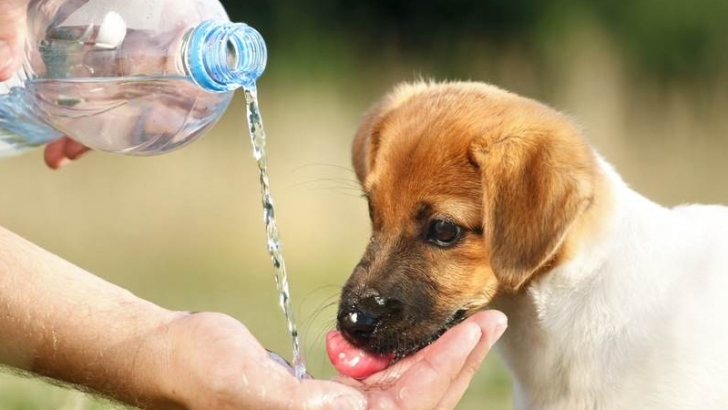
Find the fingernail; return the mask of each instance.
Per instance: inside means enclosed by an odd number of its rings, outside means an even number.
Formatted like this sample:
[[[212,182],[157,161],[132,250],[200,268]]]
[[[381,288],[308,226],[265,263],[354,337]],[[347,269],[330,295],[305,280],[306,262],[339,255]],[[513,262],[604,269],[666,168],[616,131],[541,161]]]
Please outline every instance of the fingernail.
[[[10,46],[5,40],[0,40],[0,70],[3,70],[12,64],[13,60],[13,54]]]
[[[64,157],[56,163],[54,169],[60,169],[65,167],[71,163],[72,161],[71,159],[67,158]]]
[[[508,322],[506,317],[502,315],[497,321],[489,333],[490,335],[490,347],[492,347],[500,338],[504,333],[508,326]]]
[[[366,403],[364,399],[360,397],[350,396],[340,396],[335,398],[332,404],[332,410],[366,410]]]

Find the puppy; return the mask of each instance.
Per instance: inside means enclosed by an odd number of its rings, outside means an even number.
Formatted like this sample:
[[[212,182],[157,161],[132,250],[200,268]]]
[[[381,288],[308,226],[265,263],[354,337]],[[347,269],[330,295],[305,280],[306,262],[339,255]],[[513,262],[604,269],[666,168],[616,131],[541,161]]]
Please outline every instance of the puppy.
[[[728,230],[728,211],[725,207],[692,205],[667,209],[632,191],[584,139],[580,130],[570,119],[546,106],[483,83],[418,83],[401,85],[374,106],[365,117],[353,144],[353,164],[369,205],[373,233],[366,251],[342,290],[337,326],[346,342],[375,356],[400,358],[413,353],[474,312],[489,305],[509,315],[509,328],[498,347],[514,379],[515,409],[583,409],[728,409]]]

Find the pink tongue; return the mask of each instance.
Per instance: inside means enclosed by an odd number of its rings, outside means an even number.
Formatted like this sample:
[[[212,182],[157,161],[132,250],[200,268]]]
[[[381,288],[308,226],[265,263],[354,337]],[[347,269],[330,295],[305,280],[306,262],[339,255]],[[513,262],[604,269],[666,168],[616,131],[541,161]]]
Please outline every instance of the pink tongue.
[[[344,339],[340,332],[336,330],[332,330],[327,335],[326,345],[328,356],[333,365],[341,374],[357,379],[362,379],[387,368],[393,359],[393,355],[380,355],[369,353],[353,345]]]

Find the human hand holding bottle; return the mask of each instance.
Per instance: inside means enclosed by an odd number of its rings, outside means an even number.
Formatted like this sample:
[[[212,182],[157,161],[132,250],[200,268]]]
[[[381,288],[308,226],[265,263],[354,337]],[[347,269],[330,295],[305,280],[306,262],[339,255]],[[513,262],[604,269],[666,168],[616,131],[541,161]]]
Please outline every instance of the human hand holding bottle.
[[[172,0],[30,0],[22,28],[13,27],[5,36],[14,39],[19,35],[25,37],[21,66],[7,81],[0,83],[0,158],[17,155],[61,138],[65,135],[95,150],[128,155],[157,155],[183,147],[206,133],[225,112],[236,88],[253,88],[265,68],[267,57],[265,42],[258,31],[244,23],[230,22],[219,0],[200,0],[180,2]],[[50,147],[46,156],[51,166],[59,156],[65,164],[86,148],[63,141]],[[17,52],[17,47],[5,46],[10,56]],[[7,57],[9,67],[19,59]],[[11,10],[18,10],[18,4],[13,1]],[[4,44],[16,44],[13,39]]]
[[[0,82],[6,80],[12,76],[22,64],[23,58],[23,45],[25,37],[26,15],[29,0],[4,0],[0,8]],[[89,150],[89,148],[67,137],[48,143],[45,149],[44,160],[50,168],[57,169],[80,157]]]

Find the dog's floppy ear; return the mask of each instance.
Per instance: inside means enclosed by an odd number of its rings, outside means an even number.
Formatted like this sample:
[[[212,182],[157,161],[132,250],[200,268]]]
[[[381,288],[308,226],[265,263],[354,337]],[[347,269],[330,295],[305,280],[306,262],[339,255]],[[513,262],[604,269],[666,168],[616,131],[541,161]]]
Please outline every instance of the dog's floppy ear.
[[[507,134],[479,140],[473,144],[471,154],[481,173],[483,191],[484,232],[488,254],[494,271],[502,286],[509,290],[517,290],[535,273],[552,261],[577,218],[588,207],[593,195],[593,176],[594,162],[593,155],[576,132],[569,130],[540,131],[511,135]]]
[[[379,132],[382,108],[380,103],[371,108],[364,116],[358,129],[353,142],[352,151],[352,161],[358,180],[363,184],[366,176],[370,171],[373,166],[373,161],[375,153],[378,147],[379,137]]]

